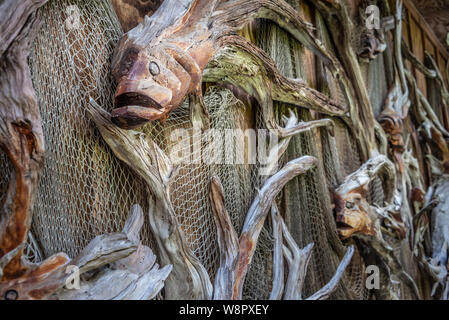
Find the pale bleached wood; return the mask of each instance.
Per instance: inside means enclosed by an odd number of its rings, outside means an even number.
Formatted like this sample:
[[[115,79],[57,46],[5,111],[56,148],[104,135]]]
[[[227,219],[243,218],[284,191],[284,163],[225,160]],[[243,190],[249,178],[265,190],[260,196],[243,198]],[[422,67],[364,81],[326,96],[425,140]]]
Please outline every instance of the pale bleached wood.
[[[272,288],[269,299],[272,300],[280,300],[284,291],[284,271],[283,248],[283,244],[282,223],[280,214],[276,204],[274,202],[271,209],[272,226],[274,242],[273,257],[273,275]]]
[[[286,243],[283,247],[283,254],[287,263],[288,275],[283,293],[283,300],[303,300],[302,293],[309,262],[312,255],[314,243],[311,243],[302,249],[300,249],[291,235],[285,223],[279,215],[278,219],[281,227],[282,233]],[[306,300],[319,300],[328,299],[337,286],[352,258],[354,251],[354,247],[350,246],[347,251],[331,280],[322,288],[308,298]]]
[[[213,300],[230,300],[232,297],[232,288],[235,276],[238,256],[238,236],[231,222],[230,217],[224,205],[224,190],[218,177],[214,176],[211,180],[210,198],[214,214],[214,218],[218,233],[217,236],[218,245],[220,252],[220,264],[215,277],[214,286],[214,291]]]
[[[52,298],[62,300],[144,300],[154,298],[164,286],[164,282],[172,270],[172,265],[167,265],[161,269],[156,262],[156,258],[150,248],[141,244],[139,234],[145,217],[140,206],[134,205],[131,210],[122,232],[98,236],[91,241],[78,256],[70,262],[70,266],[76,266],[80,288],[66,286],[53,294]],[[63,281],[68,282],[68,274]]]
[[[168,157],[154,142],[147,138],[143,133],[121,129],[111,122],[110,114],[101,109],[95,101],[91,100],[89,112],[104,138],[116,156],[130,166],[138,175],[142,177],[150,188],[155,199],[150,199],[151,208],[149,212],[150,224],[158,245],[159,256],[163,264],[173,264],[173,269],[165,284],[165,295],[167,299],[209,299],[212,295],[212,285],[206,270],[188,246],[183,232],[176,219],[169,195],[168,188],[173,169],[172,165]]]
[[[365,163],[356,171],[345,178],[343,184],[336,189],[336,193],[343,196],[360,187],[367,187],[370,182],[377,176],[381,174],[386,174],[386,181],[393,181],[387,187],[385,194],[385,203],[391,203],[394,196],[394,189],[396,185],[396,175],[394,166],[386,156],[379,155],[372,158]]]
[[[312,255],[314,243],[311,243],[302,249],[299,248],[290,233],[287,227],[283,221],[281,221],[283,234],[287,244],[283,246],[283,251],[288,267],[288,275],[286,282],[283,298],[285,300],[302,300],[302,292],[309,262]]]
[[[336,288],[339,282],[343,276],[345,270],[349,264],[352,258],[354,251],[354,247],[350,246],[346,252],[346,253],[339,265],[334,275],[328,283],[322,288],[307,299],[308,300],[321,300],[328,299],[332,293]]]
[[[431,294],[434,295],[438,286],[441,286],[442,295],[438,298],[442,300],[448,300],[449,298],[447,289],[449,277],[448,269],[449,237],[449,176],[446,174],[442,174],[434,185],[433,197],[435,198],[436,204],[432,210],[432,229],[430,230],[432,237],[432,258],[430,261],[429,266],[437,279]]]
[[[241,87],[251,95],[260,94],[257,90],[268,91],[274,99],[304,107],[318,109],[325,113],[344,114],[344,108],[300,81],[286,78],[281,75],[268,55],[244,39],[235,35],[236,31],[243,28],[251,19],[264,18],[274,21],[323,59],[336,78],[347,88],[346,75],[339,62],[312,34],[311,25],[305,22],[289,4],[282,0],[245,1],[237,0],[226,1],[212,0],[186,0],[187,4],[182,3],[174,10],[170,10],[170,4],[163,3],[156,13],[125,35],[118,45],[112,64],[113,73],[119,83],[116,95],[116,108],[112,113],[112,121],[125,130],[140,126],[149,121],[166,118],[171,110],[179,106],[188,95],[194,95],[197,99],[202,100],[201,86],[202,74],[205,68],[218,52],[230,46],[249,55],[248,59],[261,68],[266,81],[271,81],[274,85],[273,89],[261,83],[256,88]],[[236,72],[227,69],[227,74],[241,75],[240,83],[246,82],[245,72],[257,70],[248,64]],[[170,25],[154,26],[154,22],[167,15],[172,19]],[[144,65],[153,66],[156,71],[153,76]],[[233,63],[240,61],[234,58]]]
[[[375,132],[376,123],[368,93],[367,88],[353,43],[353,38],[357,36],[360,32],[359,28],[363,28],[364,26],[357,25],[352,18],[351,11],[353,4],[348,1],[336,1],[331,3],[323,0],[312,1],[312,4],[320,13],[325,19],[328,25],[329,32],[333,39],[339,59],[347,75],[342,83],[344,84],[344,92],[350,108],[350,122],[353,129],[361,151],[363,160],[366,160],[378,153]]]
[[[254,199],[246,217],[239,240],[239,251],[237,271],[233,287],[233,291],[232,298],[240,300],[242,296],[243,285],[247,272],[255,251],[258,238],[267,215],[275,198],[287,182],[293,178],[309,170],[315,166],[317,162],[316,158],[309,156],[303,156],[303,157],[290,161],[280,170],[266,181]]]

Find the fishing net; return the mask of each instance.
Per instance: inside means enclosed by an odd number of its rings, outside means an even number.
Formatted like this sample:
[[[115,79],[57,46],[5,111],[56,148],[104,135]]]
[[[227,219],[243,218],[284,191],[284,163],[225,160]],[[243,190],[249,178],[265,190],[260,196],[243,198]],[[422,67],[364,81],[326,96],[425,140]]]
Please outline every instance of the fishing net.
[[[112,99],[115,86],[109,70],[111,56],[115,45],[122,34],[114,13],[108,1],[51,1],[40,10],[43,26],[35,42],[30,58],[33,81],[41,111],[46,147],[46,162],[35,205],[32,229],[44,257],[62,251],[73,257],[95,236],[103,233],[120,231],[132,204],[139,203],[147,210],[148,193],[143,182],[125,165],[116,159],[95,128],[86,111],[89,97],[93,98],[107,110],[112,110]],[[187,101],[174,112],[166,123],[154,122],[141,129],[169,155],[175,143],[169,138],[176,129],[188,129],[191,140],[184,144],[178,170],[170,185],[172,203],[179,223],[192,250],[213,277],[218,266],[218,252],[215,227],[209,197],[209,183],[213,173],[221,178],[225,192],[225,203],[237,231],[241,229],[245,215],[253,198],[252,166],[243,164],[208,164],[191,162],[206,152],[204,137],[192,129]],[[212,128],[218,128],[224,135],[225,129],[239,129],[247,113],[242,103],[234,97],[230,91],[211,87],[205,95],[205,102],[209,109]],[[146,220],[142,230],[142,241],[157,252]],[[79,18],[79,24],[70,16],[74,11]],[[0,187],[5,188],[8,181],[2,181]],[[6,164],[1,169],[10,172]]]
[[[330,279],[338,264],[339,258],[344,251],[335,229],[326,178],[323,168],[323,157],[316,138],[315,131],[298,135],[292,138],[286,153],[282,161],[284,163],[304,155],[311,155],[319,158],[319,165],[314,169],[290,181],[284,188],[280,208],[286,222],[293,236],[300,247],[304,247],[311,242],[315,243],[313,255],[309,265],[304,291],[305,296],[312,294],[319,289]],[[308,78],[307,68],[310,61],[307,57],[308,54],[304,47],[289,38],[285,32],[276,26],[265,21],[260,21],[256,38],[256,43],[272,57],[281,73],[289,77],[302,79],[311,84],[313,79]],[[279,123],[282,115],[288,115],[290,107],[284,104],[274,103]],[[299,120],[305,121],[312,120],[310,112],[305,109],[299,109],[293,108]],[[345,288],[339,288],[334,294],[334,298],[346,298]],[[253,261],[251,268],[257,265],[257,261]],[[260,280],[257,286],[261,285]],[[271,253],[273,248],[269,248]]]
[[[123,164],[119,162],[103,141],[86,111],[90,96],[107,109],[111,110],[114,87],[109,70],[110,60],[115,44],[122,35],[121,27],[116,21],[115,15],[108,1],[49,1],[39,12],[44,25],[36,39],[29,59],[32,73],[33,82],[40,108],[46,148],[45,165],[34,208],[32,231],[39,243],[45,257],[61,251],[73,257],[95,236],[104,233],[121,231],[132,204],[138,203],[147,211],[147,194],[143,183]],[[153,247],[147,221],[142,233],[143,242]]]
[[[73,257],[96,235],[121,230],[132,205],[138,202],[147,212],[149,192],[143,181],[113,155],[86,112],[90,96],[107,110],[111,110],[115,85],[109,71],[112,52],[122,32],[109,1],[51,0],[39,12],[44,24],[34,44],[30,59],[33,81],[40,107],[46,147],[46,162],[35,205],[31,234],[26,254],[30,260],[37,261],[61,250]],[[226,163],[223,159],[227,157],[226,146],[229,129],[266,128],[259,107],[243,104],[228,89],[209,85],[203,97],[212,123],[211,127],[219,136],[218,144],[211,150],[209,138],[192,127],[188,101],[175,110],[165,123],[153,122],[140,129],[170,155],[176,150],[178,168],[170,186],[170,197],[176,216],[191,249],[214,279],[219,260],[215,226],[209,198],[209,185],[212,175],[218,175],[223,185],[225,206],[237,233],[241,231],[246,214],[257,191],[266,178],[258,173],[262,163]],[[319,159],[318,167],[288,182],[277,201],[279,208],[292,234],[300,247],[315,242],[314,252],[308,270],[304,292],[305,297],[312,294],[330,280],[344,254],[344,248],[336,233],[329,192],[336,184],[336,171],[325,130],[321,129],[293,137],[280,165],[304,155],[312,155]],[[255,24],[256,44],[270,54],[283,74],[292,78],[302,78],[312,86],[315,80],[307,77],[311,56],[303,47],[274,25],[261,20]],[[246,278],[243,293],[244,299],[268,299],[271,290],[273,242],[271,226],[267,218],[258,241],[254,257]],[[336,119],[335,138],[343,177],[355,171],[362,164],[355,140],[344,123]],[[364,284],[364,261],[357,252],[333,298],[368,298]],[[0,174],[0,203],[6,187],[11,169],[6,156],[0,153]],[[345,100],[337,82],[325,71],[328,95],[344,104]],[[141,233],[143,242],[157,252],[147,219]],[[288,105],[275,103],[275,113],[279,121],[292,108]],[[303,121],[312,120],[309,110],[295,108],[296,117]],[[177,130],[185,130],[189,139],[180,144],[174,137]],[[381,201],[382,191],[377,183],[372,186],[374,199]],[[238,149],[246,146],[235,143],[234,153],[245,152]],[[210,159],[208,163],[200,160],[204,158]]]
[[[169,155],[176,151],[177,167],[176,174],[170,182],[170,197],[178,222],[183,230],[190,247],[209,272],[212,280],[218,267],[219,259],[217,241],[217,232],[210,203],[209,194],[211,177],[215,174],[219,177],[223,185],[225,206],[238,233],[241,229],[245,216],[253,198],[254,188],[251,178],[254,165],[248,164],[226,164],[226,135],[233,130],[240,129],[244,130],[241,124],[245,123],[246,108],[229,90],[212,86],[204,93],[204,102],[208,110],[211,122],[211,129],[215,129],[217,134],[213,148],[208,148],[210,141],[208,136],[193,128],[191,123],[189,106],[186,102],[174,111],[165,123],[155,122],[146,125],[142,130]],[[188,140],[180,144],[177,139],[177,130],[185,130],[183,136],[189,136]],[[237,153],[243,150],[232,150]],[[220,147],[215,143],[221,143]],[[244,147],[236,143],[236,146]]]

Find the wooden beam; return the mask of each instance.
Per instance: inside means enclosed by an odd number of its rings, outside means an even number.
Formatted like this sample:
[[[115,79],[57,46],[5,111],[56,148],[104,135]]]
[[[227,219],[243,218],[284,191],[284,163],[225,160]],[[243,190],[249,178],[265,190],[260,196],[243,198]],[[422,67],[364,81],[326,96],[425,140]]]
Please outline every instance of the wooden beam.
[[[411,16],[415,19],[418,24],[423,30],[425,34],[436,47],[443,57],[447,60],[449,59],[449,51],[445,47],[439,40],[420,12],[418,11],[416,7],[411,0],[404,0],[404,5],[409,11]]]

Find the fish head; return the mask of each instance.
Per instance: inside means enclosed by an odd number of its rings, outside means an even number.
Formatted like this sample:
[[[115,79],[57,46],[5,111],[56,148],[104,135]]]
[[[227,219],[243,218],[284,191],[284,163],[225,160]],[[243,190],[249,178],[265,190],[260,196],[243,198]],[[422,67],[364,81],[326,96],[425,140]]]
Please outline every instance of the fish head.
[[[115,108],[112,113],[112,121],[121,128],[128,129],[138,127],[150,121],[166,118],[166,114],[173,108],[173,97],[176,96],[181,89],[181,82],[178,78],[170,69],[170,61],[158,50],[157,46],[147,47],[141,47],[130,42],[125,39],[124,38],[118,46],[114,55],[112,66],[112,72],[118,84],[114,99]]]

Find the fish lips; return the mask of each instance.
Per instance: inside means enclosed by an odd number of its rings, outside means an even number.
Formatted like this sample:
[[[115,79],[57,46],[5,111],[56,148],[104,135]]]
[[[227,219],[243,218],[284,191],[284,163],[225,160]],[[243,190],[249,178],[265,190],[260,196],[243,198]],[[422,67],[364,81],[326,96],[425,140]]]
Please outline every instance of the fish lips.
[[[119,86],[115,99],[115,108],[112,113],[112,121],[118,126],[125,129],[129,129],[138,127],[150,121],[156,120],[164,117],[167,105],[170,103],[172,96],[171,90],[157,85],[151,85],[143,89],[141,84],[135,82]]]
[[[141,126],[148,122],[163,118],[166,112],[164,108],[160,110],[150,107],[132,106],[124,106],[113,110],[111,116],[111,120],[114,124],[123,129],[133,129]]]

